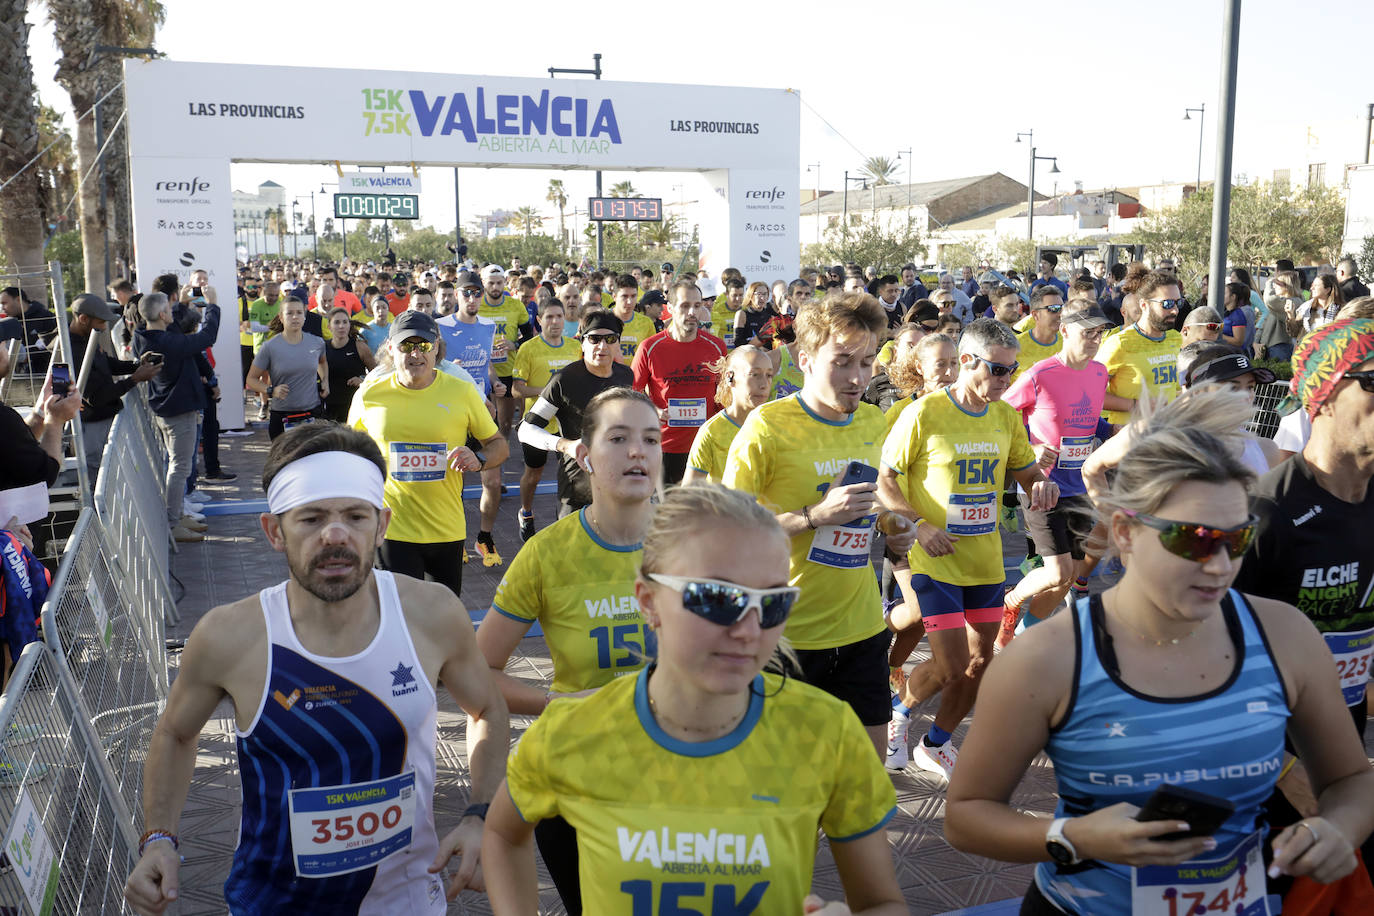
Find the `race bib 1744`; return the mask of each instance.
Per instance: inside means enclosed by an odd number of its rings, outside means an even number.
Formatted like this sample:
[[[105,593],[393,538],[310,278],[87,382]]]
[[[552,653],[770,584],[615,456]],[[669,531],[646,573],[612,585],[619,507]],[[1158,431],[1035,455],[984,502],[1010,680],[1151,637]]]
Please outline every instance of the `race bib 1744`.
[[[299,877],[318,878],[348,873],[372,866],[411,845],[416,813],[415,774],[411,772],[374,781],[341,786],[291,790],[288,799],[292,851],[296,873]]]
[[[1175,866],[1146,866],[1132,869],[1131,916],[1189,916],[1212,913],[1240,916],[1270,916],[1263,863],[1260,846],[1260,834],[1256,833],[1242,841],[1230,854],[1207,860],[1192,860]]]
[[[389,447],[389,474],[393,480],[404,482],[442,481],[446,473],[446,464],[448,448],[446,443],[390,442]]]

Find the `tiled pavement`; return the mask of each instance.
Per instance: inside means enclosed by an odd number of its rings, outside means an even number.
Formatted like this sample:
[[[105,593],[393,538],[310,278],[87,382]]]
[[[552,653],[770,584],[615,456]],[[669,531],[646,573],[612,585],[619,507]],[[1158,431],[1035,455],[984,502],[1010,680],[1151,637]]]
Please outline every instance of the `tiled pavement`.
[[[944,786],[914,768],[895,776],[899,812],[887,827],[901,886],[913,913],[919,916],[1020,896],[1030,879],[1031,870],[953,851],[942,839]],[[181,824],[183,856],[181,915],[224,913],[222,890],[236,840],[239,796],[232,711],[225,702],[201,735],[197,767]],[[281,580],[287,574],[284,560],[264,543],[256,515],[211,516],[206,542],[184,546],[172,559],[172,570],[186,589],[178,603],[182,622],[168,629],[168,638],[185,637],[208,608],[236,599]],[[445,696],[440,701],[436,817],[441,836],[466,805],[467,776],[461,711]],[[264,430],[258,429],[253,437],[221,439],[222,463],[240,478],[222,487],[203,486],[216,499],[262,499],[259,474],[268,443]],[[1014,803],[1030,812],[1047,813],[1054,807],[1053,780],[1048,761],[1040,757],[1014,795]],[[509,488],[495,532],[499,550],[508,563],[519,545],[514,522],[517,501],[519,446],[505,467]],[[501,569],[484,569],[475,554],[465,569],[463,599],[470,608],[486,607],[495,590]],[[509,669],[514,675],[544,682],[552,671],[543,639],[524,639]],[[825,899],[842,899],[838,874],[823,841],[812,887]],[[450,913],[489,913],[485,897],[469,891],[449,908]],[[541,865],[541,913],[561,915],[564,911]],[[535,508],[541,524],[553,518],[553,497],[538,497]],[[916,713],[915,735],[934,713],[934,703]],[[520,735],[530,720],[517,717],[512,724],[513,738]],[[476,530],[475,506],[469,512],[469,529]]]

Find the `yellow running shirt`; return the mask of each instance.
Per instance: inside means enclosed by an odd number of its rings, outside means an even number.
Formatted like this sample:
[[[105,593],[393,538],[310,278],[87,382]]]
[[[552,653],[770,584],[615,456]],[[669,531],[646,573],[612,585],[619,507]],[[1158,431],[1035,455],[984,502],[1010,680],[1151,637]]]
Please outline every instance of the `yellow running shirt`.
[[[384,503],[393,511],[386,538],[409,543],[440,543],[465,539],[465,521],[462,497],[463,474],[447,467],[447,452],[467,443],[469,437],[484,441],[498,431],[476,386],[440,371],[428,387],[417,390],[402,387],[394,373],[361,390],[354,398],[349,415],[348,425],[368,433],[378,445],[389,467],[384,490]]]
[[[711,304],[711,333],[715,334],[728,342],[733,342],[733,332],[735,317],[738,310],[731,310],[727,305],[728,294],[722,291]]]
[[[1056,333],[1051,343],[1047,345],[1039,343],[1033,336],[1032,330],[1028,330],[1015,336],[1020,344],[1017,360],[1018,368],[1011,378],[1013,382],[1028,369],[1037,363],[1059,353],[1063,347],[1062,334]]]
[[[512,377],[540,390],[545,388],[555,373],[570,363],[581,358],[580,344],[565,337],[557,348],[552,345],[541,335],[528,341],[516,352],[513,362]],[[524,411],[528,414],[538,397],[525,398]],[[549,433],[558,434],[558,428],[556,416],[546,428]]]
[[[765,404],[751,412],[731,445],[722,484],[752,494],[774,514],[797,511],[820,502],[829,486],[853,460],[878,469],[884,428],[883,413],[876,406],[862,403],[848,421],[826,421],[810,411],[797,394]],[[848,524],[803,531],[791,539],[789,584],[802,590],[784,631],[796,649],[810,650],[841,647],[871,637],[885,628],[876,578],[870,560],[874,514]]]
[[[554,701],[531,726],[509,757],[506,788],[520,815],[528,824],[561,815],[576,831],[583,912],[600,916],[639,916],[643,914],[800,914],[813,877],[818,826],[834,844],[858,839],[884,827],[895,813],[895,792],[855,714],[842,702],[806,684],[762,674],[755,679],[749,710],[732,733],[710,742],[682,742],[663,732],[647,704],[647,672],[621,680],[589,697]]]
[[[517,299],[508,295],[504,296],[500,304],[494,306],[489,304],[484,292],[480,303],[478,317],[489,319],[495,324],[494,343],[504,340],[508,341],[513,345],[518,342],[518,327],[529,322],[529,314],[525,306]],[[496,368],[498,377],[509,377],[508,362],[511,356],[507,354],[498,357],[494,355],[491,361]]]
[[[699,430],[694,440],[689,454],[688,463],[690,467],[699,472],[708,475],[711,481],[719,483],[723,476],[730,446],[740,429],[723,409],[710,418]]]
[[[553,692],[574,692],[602,686],[618,677],[638,671],[653,652],[653,635],[643,620],[633,588],[643,554],[641,545],[615,547],[600,540],[587,525],[584,509],[559,520],[536,534],[519,550],[497,588],[491,610],[526,625],[540,622],[554,664]]]
[[[1107,367],[1110,378],[1107,392],[1125,398],[1139,400],[1144,392],[1156,399],[1162,396],[1165,402],[1177,397],[1180,389],[1177,379],[1177,359],[1182,342],[1180,333],[1169,329],[1162,338],[1150,338],[1133,325],[1113,335],[1103,343],[1095,360]],[[1104,410],[1104,417],[1113,424],[1124,425],[1130,421],[1130,411]]]
[[[780,345],[780,358],[778,368],[774,378],[773,399],[779,399],[800,391],[804,383],[804,376],[789,350],[785,345]]]
[[[628,364],[632,361],[638,346],[642,342],[658,332],[651,318],[637,310],[628,322],[624,322],[624,328],[620,338],[621,354],[624,362]]]
[[[918,543],[912,546],[909,557],[912,574],[925,574],[938,582],[961,586],[1001,583],[1005,578],[1001,539],[998,529],[1000,498],[1010,471],[1020,470],[1036,463],[1020,413],[1003,401],[992,402],[980,413],[970,414],[956,403],[947,389],[919,399],[902,412],[885,441],[881,460],[899,474],[904,493],[921,518],[959,537],[952,554],[932,559]]]

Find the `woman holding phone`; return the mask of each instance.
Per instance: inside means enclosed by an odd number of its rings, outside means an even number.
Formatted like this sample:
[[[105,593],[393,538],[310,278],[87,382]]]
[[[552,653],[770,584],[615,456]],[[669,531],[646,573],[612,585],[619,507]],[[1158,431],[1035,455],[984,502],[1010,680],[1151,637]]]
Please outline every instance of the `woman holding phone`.
[[[1319,811],[1272,837],[1271,878],[1283,873],[1330,883],[1355,869],[1354,850],[1374,827],[1374,773],[1348,720],[1330,654],[1315,628],[1294,607],[1229,589],[1256,529],[1246,494],[1255,476],[1230,447],[1244,395],[1216,386],[1188,392],[1133,427],[1134,445],[1122,458],[1111,486],[1090,491],[1126,569],[1118,585],[1029,630],[1005,649],[983,682],[977,713],[948,791],[945,836],[957,848],[1005,861],[1040,862],[1021,914],[1182,915],[1195,906],[1224,912],[1269,913],[1263,872],[1266,835],[1261,808],[1282,771],[1286,730],[1309,765]],[[1007,803],[1027,765],[1043,749],[1054,763],[1060,801],[1052,820],[1028,817]],[[1220,805],[1179,802],[1162,821],[1135,819],[1163,784],[1221,799]],[[1074,664],[1065,660],[1065,647],[1074,646]]]

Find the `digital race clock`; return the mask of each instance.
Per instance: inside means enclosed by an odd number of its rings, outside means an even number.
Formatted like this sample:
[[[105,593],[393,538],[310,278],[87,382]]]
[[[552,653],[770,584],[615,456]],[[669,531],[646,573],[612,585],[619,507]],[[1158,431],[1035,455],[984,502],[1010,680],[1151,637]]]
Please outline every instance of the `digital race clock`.
[[[662,200],[655,198],[619,198],[591,197],[589,201],[590,221],[662,221]]]
[[[413,220],[418,219],[418,195],[394,195],[347,193],[333,194],[334,217],[350,219],[382,219]]]

